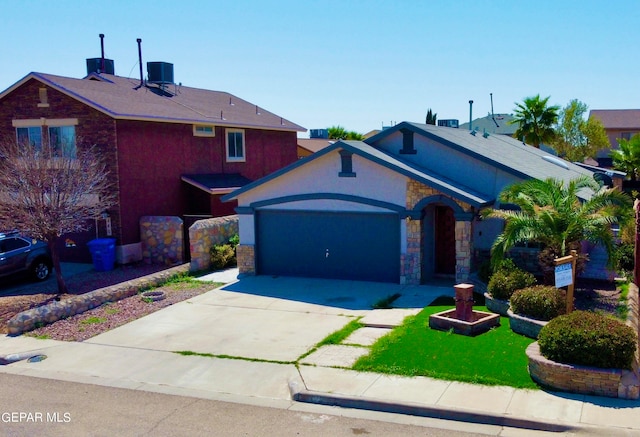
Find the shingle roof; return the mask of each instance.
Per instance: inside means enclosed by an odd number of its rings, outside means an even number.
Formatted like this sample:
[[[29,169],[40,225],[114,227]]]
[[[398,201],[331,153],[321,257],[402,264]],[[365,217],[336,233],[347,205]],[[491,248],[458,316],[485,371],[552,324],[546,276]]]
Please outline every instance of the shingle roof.
[[[141,80],[105,74],[92,74],[83,79],[79,79],[40,73],[31,73],[21,80],[0,94],[0,100],[30,79],[35,79],[117,119],[128,119],[166,122],[211,124],[277,130],[306,131],[306,129],[258,106],[226,92],[213,91],[177,85],[167,85],[163,90],[154,85],[144,86],[137,89]]]
[[[194,174],[184,175],[180,178],[185,182],[211,194],[225,194],[251,183],[251,180],[239,174],[234,173],[232,174]]]
[[[307,158],[298,161],[267,176],[249,184],[223,197],[223,201],[235,200],[240,195],[331,152],[337,149],[345,149],[402,174],[412,179],[426,184],[477,207],[483,207],[491,204],[496,200],[489,195],[481,193],[462,182],[467,181],[473,182],[473,178],[463,177],[456,181],[446,178],[435,171],[410,163],[370,145],[380,139],[400,129],[410,129],[419,134],[450,147],[471,157],[490,164],[522,179],[534,178],[543,180],[550,177],[565,181],[584,175],[593,176],[592,172],[507,136],[501,135],[489,135],[485,138],[480,132],[474,136],[465,130],[414,123],[404,122],[385,130],[364,142],[360,141],[339,141]],[[580,197],[589,198],[591,193],[583,192]]]
[[[477,207],[487,206],[494,200],[458,182],[449,180],[433,172],[430,172],[402,161],[393,156],[371,146],[361,141],[347,141],[341,140],[304,159],[298,161],[263,178],[249,184],[223,197],[222,201],[228,201],[236,199],[238,195],[251,190],[296,168],[337,149],[344,149],[391,169],[410,178],[437,188],[441,191]]]
[[[298,146],[299,146],[313,153],[314,153],[327,147],[337,141],[335,140],[317,138],[309,139],[304,139],[298,138],[297,142]]]
[[[640,129],[640,109],[627,109],[605,110],[596,110],[590,110],[590,116],[598,117],[606,129]]]
[[[415,123],[403,122],[365,141],[371,143],[402,128],[409,128],[419,134],[448,146],[465,154],[497,167],[509,173],[522,178],[529,178],[544,179],[550,177],[566,181],[582,175],[593,175],[589,171],[574,164],[553,156],[542,150],[524,144],[520,141],[505,135],[489,135],[485,138],[480,131],[474,136],[467,130]]]
[[[486,131],[490,133],[505,135],[513,135],[516,131],[519,125],[508,123],[515,118],[509,114],[494,114],[493,118],[490,114],[487,116],[473,120],[472,124],[472,128],[482,133]],[[469,130],[469,122],[460,125],[458,129]]]

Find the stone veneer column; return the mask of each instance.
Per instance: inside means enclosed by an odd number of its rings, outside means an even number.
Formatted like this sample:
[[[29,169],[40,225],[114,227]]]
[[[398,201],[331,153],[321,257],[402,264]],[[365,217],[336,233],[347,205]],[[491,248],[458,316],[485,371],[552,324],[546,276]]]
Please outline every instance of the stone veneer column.
[[[456,283],[464,282],[468,280],[470,274],[471,266],[472,244],[471,245],[472,227],[472,221],[456,221],[455,228],[456,252],[456,271],[455,275]]]
[[[406,253],[401,254],[401,284],[420,284],[422,267],[422,221],[418,219],[406,220]],[[472,234],[471,221],[456,221],[455,228],[456,250],[456,282],[467,282],[470,273],[472,247],[471,240]],[[406,191],[406,211],[412,211],[420,201],[430,196],[444,195],[437,190],[413,180],[408,180]],[[467,204],[445,196],[459,204],[461,209],[468,212],[472,208]]]
[[[422,253],[421,246],[421,220],[405,219],[406,231],[406,253],[401,254],[401,276],[400,281],[403,285],[408,284],[413,285],[420,284],[421,276]]]
[[[250,275],[256,275],[255,252],[255,246],[253,245],[241,244],[236,247],[236,255],[239,274]]]

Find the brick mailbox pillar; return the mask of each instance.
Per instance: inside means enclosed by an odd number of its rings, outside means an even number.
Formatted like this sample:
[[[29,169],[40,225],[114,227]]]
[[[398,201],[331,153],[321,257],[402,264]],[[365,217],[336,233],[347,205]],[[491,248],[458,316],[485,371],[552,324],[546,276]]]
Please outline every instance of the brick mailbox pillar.
[[[454,286],[455,291],[456,319],[469,322],[472,321],[473,294],[474,286],[470,284],[459,284]]]

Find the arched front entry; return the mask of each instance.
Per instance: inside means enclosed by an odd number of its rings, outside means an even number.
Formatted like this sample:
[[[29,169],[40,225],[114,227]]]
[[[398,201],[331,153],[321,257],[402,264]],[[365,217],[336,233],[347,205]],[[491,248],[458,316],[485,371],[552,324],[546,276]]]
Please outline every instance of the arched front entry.
[[[455,221],[454,210],[449,206],[438,203],[433,203],[426,206],[422,211],[421,240],[422,261],[421,276],[421,282],[424,283],[435,277],[447,277],[454,278],[456,270],[456,256]]]

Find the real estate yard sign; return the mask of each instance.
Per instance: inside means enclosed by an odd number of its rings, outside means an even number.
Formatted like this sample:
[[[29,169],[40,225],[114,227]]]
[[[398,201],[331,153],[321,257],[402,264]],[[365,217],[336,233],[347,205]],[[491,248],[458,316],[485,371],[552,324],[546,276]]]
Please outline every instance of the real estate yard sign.
[[[575,271],[577,255],[576,251],[572,250],[570,255],[555,259],[555,286],[558,288],[567,286],[566,301],[566,312],[567,314],[573,311],[574,307],[573,301],[575,277]]]

